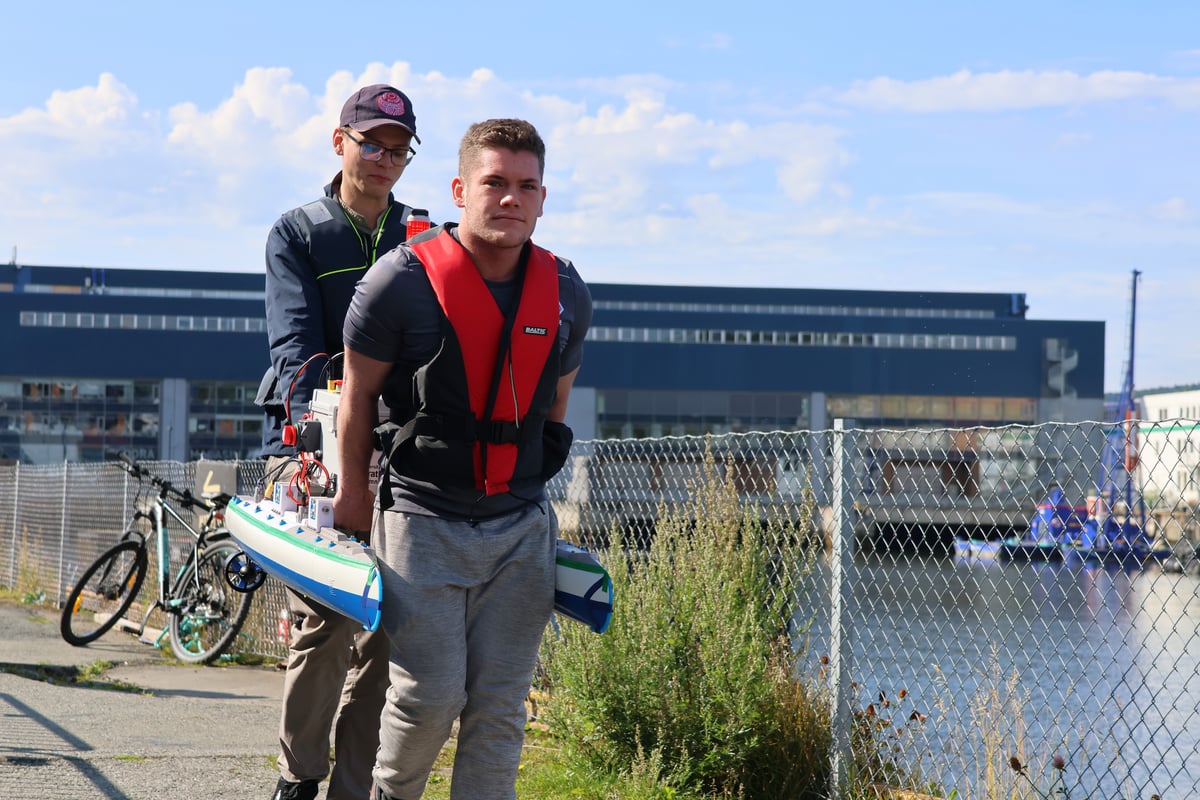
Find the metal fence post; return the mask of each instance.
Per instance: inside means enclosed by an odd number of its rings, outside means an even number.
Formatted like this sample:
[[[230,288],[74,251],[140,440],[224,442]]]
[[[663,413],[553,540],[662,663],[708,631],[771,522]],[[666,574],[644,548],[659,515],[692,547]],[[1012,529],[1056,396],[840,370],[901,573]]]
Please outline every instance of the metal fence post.
[[[67,522],[68,494],[69,477],[68,462],[63,461],[62,505],[60,519],[60,535],[58,561],[58,576],[56,586],[56,604],[63,594],[61,590],[63,585],[65,564],[65,546]]]
[[[129,500],[130,494],[130,485],[131,475],[126,471],[122,470],[123,479],[122,482],[122,520],[128,520],[132,517]],[[126,531],[122,530],[121,532],[122,536]]]
[[[20,462],[14,466],[14,494],[12,524],[12,547],[10,565],[10,577],[7,586],[16,587],[16,569],[19,545],[18,540],[18,533],[20,498]]]
[[[854,527],[853,510],[855,489],[854,476],[853,420],[835,419],[832,437],[832,488],[831,565],[830,714],[833,735],[828,798],[836,800],[847,778],[851,741],[851,678],[852,643],[849,633],[849,606],[853,596],[853,583],[850,579],[853,565],[853,547]]]

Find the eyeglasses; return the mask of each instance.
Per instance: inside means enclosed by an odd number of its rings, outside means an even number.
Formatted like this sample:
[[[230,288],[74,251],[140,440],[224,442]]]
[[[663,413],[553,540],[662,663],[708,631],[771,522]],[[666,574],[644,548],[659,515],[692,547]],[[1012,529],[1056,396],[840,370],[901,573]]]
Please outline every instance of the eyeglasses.
[[[358,145],[360,158],[367,161],[375,162],[380,161],[385,153],[389,155],[393,165],[404,166],[409,164],[416,153],[415,149],[410,146],[403,148],[388,148],[372,142],[357,138],[352,133],[350,127],[343,127],[343,134]]]

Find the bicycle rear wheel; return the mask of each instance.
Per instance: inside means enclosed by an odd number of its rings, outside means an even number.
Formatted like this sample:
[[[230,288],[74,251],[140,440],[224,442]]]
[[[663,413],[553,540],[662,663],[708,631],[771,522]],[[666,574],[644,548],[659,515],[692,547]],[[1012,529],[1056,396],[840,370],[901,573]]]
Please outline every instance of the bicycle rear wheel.
[[[98,558],[85,572],[67,597],[61,614],[60,631],[65,641],[76,646],[84,646],[97,639],[118,623],[138,596],[148,568],[147,550],[141,542],[129,540],[118,543]]]
[[[227,650],[240,631],[249,613],[252,595],[234,591],[225,578],[225,564],[231,555],[241,550],[232,540],[209,544],[197,562],[189,566],[177,583],[171,603],[174,608],[170,614],[169,631],[172,650],[178,659],[187,663],[200,664],[211,663]]]

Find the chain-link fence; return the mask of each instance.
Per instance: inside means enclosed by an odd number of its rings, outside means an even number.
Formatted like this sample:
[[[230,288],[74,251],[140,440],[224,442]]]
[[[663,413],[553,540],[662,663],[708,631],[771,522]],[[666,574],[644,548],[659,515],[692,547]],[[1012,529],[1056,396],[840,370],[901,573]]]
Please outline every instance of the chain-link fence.
[[[115,463],[70,463],[55,465],[17,465],[0,467],[0,584],[16,591],[22,598],[32,602],[44,602],[58,608],[86,568],[125,533],[138,506],[146,510],[153,497],[153,487],[134,478]],[[256,592],[249,615],[235,649],[240,652],[279,657],[286,656],[286,617],[280,614],[285,605],[282,585],[272,579]],[[182,489],[200,490],[196,483],[196,462],[142,462],[143,466]],[[192,541],[190,534],[168,520],[169,563],[173,578],[184,564]],[[148,534],[150,571],[133,608],[153,608],[157,590],[158,537]],[[225,462],[237,469],[237,493],[251,495],[263,472],[262,461]],[[143,638],[157,642],[168,621],[157,608],[149,613]],[[145,535],[150,533],[142,522],[139,527]],[[129,621],[141,625],[141,615]]]
[[[1158,421],[1154,429],[1169,432],[1170,447],[1137,441],[1131,429],[1096,423],[943,430],[869,430],[841,424],[833,430],[576,442],[567,466],[548,487],[565,536],[596,547],[646,548],[664,506],[687,503],[709,459],[779,536],[808,518],[818,519],[827,544],[810,592],[796,602],[802,670],[826,682],[835,723],[835,742],[847,743],[852,726],[868,724],[886,739],[898,767],[966,800],[1057,792],[1076,798],[1200,797],[1200,684],[1193,677],[1200,666],[1200,589],[1194,422]],[[134,495],[122,471],[111,465],[0,468],[0,583],[57,604],[81,569],[119,535]],[[271,580],[257,595],[241,649],[281,657],[279,585]],[[182,486],[192,486],[194,465],[161,463],[152,467]],[[262,462],[239,462],[239,493],[250,494]],[[1026,769],[1023,775],[1008,768],[1012,756]]]

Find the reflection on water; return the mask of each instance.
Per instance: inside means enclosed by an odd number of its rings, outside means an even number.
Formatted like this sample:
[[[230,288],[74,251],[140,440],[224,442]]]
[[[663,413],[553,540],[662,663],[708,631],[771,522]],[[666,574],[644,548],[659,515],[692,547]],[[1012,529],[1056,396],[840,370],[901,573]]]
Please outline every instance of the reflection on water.
[[[980,744],[985,737],[998,741],[1003,759],[1016,754],[1037,767],[1059,753],[1068,760],[1067,783],[1076,797],[1200,797],[1200,679],[1199,582],[1196,577],[1164,573],[1153,563],[1140,570],[1071,559],[1057,563],[1025,563],[873,554],[859,557],[851,573],[850,630],[854,654],[848,674],[860,682],[859,698],[894,697],[902,687],[927,717],[918,753],[930,778],[945,777],[946,786],[974,784],[983,759]],[[819,616],[813,627],[813,654],[828,649],[828,618]],[[827,595],[807,598],[805,608],[829,608]],[[829,592],[827,567],[820,592]]]

